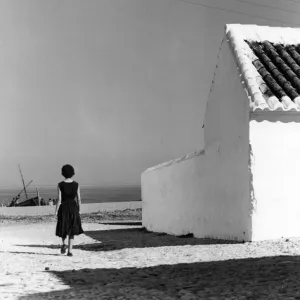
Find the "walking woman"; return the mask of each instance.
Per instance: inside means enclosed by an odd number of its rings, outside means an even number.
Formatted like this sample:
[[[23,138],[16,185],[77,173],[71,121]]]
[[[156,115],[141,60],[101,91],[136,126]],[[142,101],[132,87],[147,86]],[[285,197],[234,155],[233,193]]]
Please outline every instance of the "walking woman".
[[[62,254],[66,253],[67,247],[65,241],[68,235],[68,256],[73,256],[72,252],[72,248],[75,235],[79,235],[84,232],[82,228],[81,219],[79,214],[81,205],[80,188],[77,182],[72,180],[72,178],[75,174],[74,168],[70,165],[67,164],[62,167],[61,174],[66,179],[58,184],[58,201],[56,205],[55,214],[57,216],[56,235],[57,236],[62,238],[62,243],[61,252]]]

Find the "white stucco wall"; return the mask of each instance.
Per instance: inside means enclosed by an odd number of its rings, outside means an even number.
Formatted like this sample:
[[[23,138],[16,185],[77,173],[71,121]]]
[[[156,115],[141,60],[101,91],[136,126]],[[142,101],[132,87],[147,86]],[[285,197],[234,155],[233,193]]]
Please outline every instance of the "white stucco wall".
[[[257,203],[255,211],[253,215],[253,240],[261,240],[285,237],[300,237],[300,187],[299,183],[300,175],[300,116],[293,114],[273,114],[271,115],[252,115],[252,119],[250,123],[250,142],[252,149],[252,161],[251,168],[253,179],[253,183],[254,195]]]
[[[183,158],[169,162],[152,170],[149,170],[143,173],[141,182],[142,186],[142,216],[143,224],[148,230],[156,232],[163,232],[176,235],[181,235],[193,233],[195,220],[199,212],[195,210],[196,203],[203,203],[202,199],[203,187],[205,182],[204,177],[206,173],[204,155],[204,151],[195,153]]]
[[[239,71],[229,44],[225,36],[225,38],[220,52],[218,65],[211,92],[209,96],[205,117],[204,139],[205,147],[205,153],[208,165],[203,200],[206,204],[205,214],[199,216],[196,225],[194,234],[198,237],[212,237],[230,239],[247,240],[251,240],[251,217],[252,205],[249,195],[249,173],[248,169],[249,153],[249,102],[241,82]]]
[[[221,48],[216,72],[209,97],[205,116],[204,131],[205,154],[174,164],[167,163],[155,168],[145,171],[142,176],[143,224],[147,229],[175,234],[183,234],[191,232],[197,237],[209,237],[230,239],[251,240],[251,215],[253,207],[250,199],[249,172],[248,168],[249,158],[249,101],[243,88],[229,44],[225,38]]]

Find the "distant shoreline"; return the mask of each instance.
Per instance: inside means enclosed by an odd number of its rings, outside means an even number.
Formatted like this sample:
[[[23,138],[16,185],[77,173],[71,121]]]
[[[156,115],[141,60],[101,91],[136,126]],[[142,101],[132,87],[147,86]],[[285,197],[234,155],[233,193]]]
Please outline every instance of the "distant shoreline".
[[[85,188],[105,188],[103,189],[109,188],[107,189],[116,188],[140,188],[140,185],[88,185],[80,184],[80,187]],[[32,184],[26,189],[45,188],[57,188],[57,184],[51,185],[40,185]],[[1,186],[0,184],[0,190],[3,189],[11,189],[15,190],[22,189],[22,186]]]
[[[138,186],[133,187],[128,186],[124,187],[116,186],[113,187],[109,186],[104,187],[88,186],[81,186],[81,193],[82,203],[104,203],[115,202],[138,201],[141,199],[141,188]],[[0,188],[0,206],[2,203],[6,205],[22,190],[19,188]],[[39,192],[40,196],[46,200],[56,198],[57,198],[57,193],[56,186],[38,187]],[[36,188],[32,186],[27,189],[27,194],[29,198],[36,195]],[[23,191],[21,198],[19,202],[25,201],[25,195]]]

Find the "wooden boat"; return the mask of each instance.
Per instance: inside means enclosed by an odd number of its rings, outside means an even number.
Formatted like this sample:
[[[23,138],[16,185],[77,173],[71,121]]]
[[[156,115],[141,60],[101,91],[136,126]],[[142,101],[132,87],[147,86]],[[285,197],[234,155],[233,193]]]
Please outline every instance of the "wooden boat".
[[[29,198],[28,197],[26,189],[33,181],[32,179],[25,187],[25,184],[22,172],[20,166],[21,165],[18,165],[20,174],[21,174],[21,177],[23,185],[23,189],[18,194],[10,203],[8,206],[9,207],[15,207],[34,206],[40,206],[41,204],[41,197],[40,197],[38,189],[36,189],[36,191],[37,195],[35,197]],[[19,202],[17,201],[20,199],[21,195],[24,191],[26,199],[25,201]]]
[[[18,203],[14,206],[17,207],[32,206],[40,206],[40,197],[36,196],[36,197],[31,198],[24,201],[20,203]]]

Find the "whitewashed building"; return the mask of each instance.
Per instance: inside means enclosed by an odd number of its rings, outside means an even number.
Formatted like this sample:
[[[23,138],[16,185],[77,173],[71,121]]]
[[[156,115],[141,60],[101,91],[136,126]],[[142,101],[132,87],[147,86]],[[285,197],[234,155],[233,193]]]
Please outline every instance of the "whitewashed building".
[[[181,158],[170,161],[146,170],[141,176],[143,209],[143,224],[148,230],[177,235],[193,233],[195,237],[230,239],[252,241],[276,238],[300,236],[300,55],[300,29],[234,24],[227,25],[207,103],[204,125],[204,149]]]

